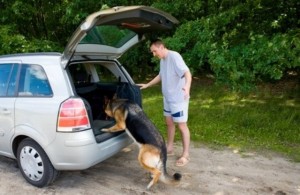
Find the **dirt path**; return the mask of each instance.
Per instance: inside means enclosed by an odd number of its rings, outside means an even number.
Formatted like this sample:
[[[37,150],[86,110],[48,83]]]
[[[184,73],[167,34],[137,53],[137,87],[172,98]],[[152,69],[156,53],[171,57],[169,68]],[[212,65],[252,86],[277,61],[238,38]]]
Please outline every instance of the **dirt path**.
[[[21,175],[13,160],[4,157],[0,157],[0,195],[15,194],[50,194],[54,195],[59,194],[68,194],[72,195],[81,194],[89,195],[100,194],[108,195],[129,194],[163,194],[176,195],[189,194],[222,195],[252,195],[257,194],[262,195],[267,194],[282,195],[286,194],[290,195],[300,195],[300,163],[293,163],[278,157],[265,157],[255,154],[248,154],[244,155],[228,150],[217,151],[203,147],[198,148],[194,146],[191,150],[191,161],[186,167],[180,168],[174,166],[176,157],[169,157],[168,162],[168,169],[169,173],[180,172],[183,176],[181,184],[176,187],[169,186],[159,183],[150,190],[145,190],[149,180],[149,176],[145,171],[141,169],[137,161],[137,147],[133,145],[126,150],[120,153],[110,159],[87,170],[70,172],[62,172],[54,184],[48,187],[40,189],[27,184]]]

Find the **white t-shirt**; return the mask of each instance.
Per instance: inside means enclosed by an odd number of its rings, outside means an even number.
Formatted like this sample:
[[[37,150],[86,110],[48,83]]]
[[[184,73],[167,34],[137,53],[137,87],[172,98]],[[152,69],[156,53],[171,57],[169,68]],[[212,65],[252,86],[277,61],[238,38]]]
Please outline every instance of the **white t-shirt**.
[[[167,101],[171,103],[175,103],[184,102],[184,91],[181,89],[183,88],[185,84],[185,80],[184,73],[189,70],[183,59],[179,53],[175,51],[169,50],[168,51],[167,56],[164,58],[160,60],[160,72],[159,74],[161,79],[162,87],[162,91],[163,95]]]

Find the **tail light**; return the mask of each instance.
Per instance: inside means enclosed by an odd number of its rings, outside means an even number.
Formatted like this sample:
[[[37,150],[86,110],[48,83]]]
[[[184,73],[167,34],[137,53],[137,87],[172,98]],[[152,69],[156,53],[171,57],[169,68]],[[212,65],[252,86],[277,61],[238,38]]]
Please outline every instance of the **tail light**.
[[[89,119],[86,108],[82,99],[76,98],[72,98],[67,100],[61,104],[58,116],[57,131],[66,132],[82,131],[91,127]]]

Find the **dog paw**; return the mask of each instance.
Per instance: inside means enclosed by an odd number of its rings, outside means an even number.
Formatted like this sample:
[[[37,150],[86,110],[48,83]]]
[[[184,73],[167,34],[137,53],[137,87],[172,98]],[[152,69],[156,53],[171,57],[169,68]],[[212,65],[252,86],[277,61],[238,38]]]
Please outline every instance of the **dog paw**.
[[[100,130],[103,132],[110,132],[109,129],[104,128]]]

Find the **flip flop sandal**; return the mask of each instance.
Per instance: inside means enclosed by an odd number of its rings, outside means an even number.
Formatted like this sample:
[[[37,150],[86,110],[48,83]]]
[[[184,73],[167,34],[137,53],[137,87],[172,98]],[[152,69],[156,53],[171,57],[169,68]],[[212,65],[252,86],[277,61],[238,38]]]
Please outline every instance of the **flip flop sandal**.
[[[179,158],[176,162],[176,166],[181,167],[185,166],[190,160],[190,158],[189,157],[185,157],[183,156]]]

